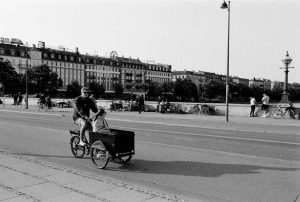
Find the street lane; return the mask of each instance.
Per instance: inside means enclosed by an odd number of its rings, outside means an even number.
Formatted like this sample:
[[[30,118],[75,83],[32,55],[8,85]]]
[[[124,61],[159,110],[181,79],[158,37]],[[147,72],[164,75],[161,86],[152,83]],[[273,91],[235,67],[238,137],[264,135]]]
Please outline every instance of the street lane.
[[[136,134],[136,154],[130,163],[124,166],[117,163],[109,163],[107,170],[96,170],[89,158],[79,159],[72,158],[69,146],[69,136],[66,130],[74,128],[71,118],[53,114],[49,115],[37,113],[15,113],[0,111],[1,140],[0,148],[20,155],[24,155],[77,169],[97,175],[103,175],[139,184],[177,194],[198,199],[202,198],[223,201],[250,201],[251,197],[255,197],[259,201],[271,201],[274,197],[283,201],[292,200],[299,189],[299,162],[299,146],[293,143],[299,143],[299,137],[291,131],[284,133],[252,133],[248,131],[210,129],[198,127],[192,127],[174,126],[178,123],[183,124],[173,120],[173,125],[153,124],[146,124],[152,120],[144,119],[144,123],[122,120],[112,114],[108,114],[107,119],[111,127],[119,127],[124,129],[133,128]],[[263,139],[264,141],[250,140],[251,139]]]

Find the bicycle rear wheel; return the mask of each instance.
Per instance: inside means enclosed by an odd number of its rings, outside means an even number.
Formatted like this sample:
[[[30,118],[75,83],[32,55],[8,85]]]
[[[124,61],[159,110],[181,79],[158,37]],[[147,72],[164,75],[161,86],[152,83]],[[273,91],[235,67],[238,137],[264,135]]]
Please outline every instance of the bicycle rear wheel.
[[[91,157],[93,162],[96,166],[97,168],[104,169],[108,163],[109,160],[108,155],[108,151],[106,150],[101,149],[97,148],[92,148],[91,151]]]

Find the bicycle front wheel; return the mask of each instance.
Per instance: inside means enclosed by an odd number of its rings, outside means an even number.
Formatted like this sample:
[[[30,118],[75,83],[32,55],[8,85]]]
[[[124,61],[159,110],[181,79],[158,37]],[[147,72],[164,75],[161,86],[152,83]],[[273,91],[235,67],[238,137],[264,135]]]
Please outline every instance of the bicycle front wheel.
[[[272,117],[276,119],[283,118],[284,117],[284,113],[280,110],[278,109],[274,109],[272,112]]]
[[[78,158],[82,158],[84,156],[85,152],[85,147],[80,146],[78,145],[80,141],[79,137],[77,136],[73,136],[70,141],[71,150],[74,157]]]

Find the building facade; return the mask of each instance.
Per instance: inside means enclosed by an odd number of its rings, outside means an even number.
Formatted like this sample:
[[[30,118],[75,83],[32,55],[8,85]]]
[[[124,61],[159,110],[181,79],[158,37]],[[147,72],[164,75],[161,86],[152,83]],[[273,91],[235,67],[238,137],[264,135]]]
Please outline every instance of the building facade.
[[[142,87],[150,82],[153,82],[161,84],[172,80],[172,74],[171,65],[153,64],[144,63],[138,59],[127,58],[123,57],[118,57],[115,51],[112,52],[109,58],[105,57],[93,56],[80,54],[78,48],[73,51],[66,51],[65,49],[51,48],[46,47],[44,42],[39,42],[37,47],[35,46],[29,47],[25,46],[21,43],[15,45],[8,40],[0,40],[0,57],[9,61],[18,73],[24,74],[27,68],[31,68],[35,66],[46,65],[62,79],[63,83],[62,90],[66,90],[66,86],[72,83],[72,81],[78,81],[81,86],[86,86],[93,81],[104,86],[106,92],[114,92],[114,85],[118,83],[122,85],[125,93],[145,94],[145,89]]]
[[[271,90],[271,80],[259,78],[253,78],[249,80],[249,87],[255,87],[265,90]]]

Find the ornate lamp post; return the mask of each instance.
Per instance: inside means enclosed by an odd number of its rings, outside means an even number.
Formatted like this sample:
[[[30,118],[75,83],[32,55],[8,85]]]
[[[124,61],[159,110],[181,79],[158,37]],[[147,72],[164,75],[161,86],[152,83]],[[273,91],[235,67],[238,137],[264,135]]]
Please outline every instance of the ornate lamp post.
[[[289,93],[288,92],[288,74],[289,70],[287,69],[291,68],[295,68],[293,67],[289,67],[290,63],[292,62],[292,59],[289,55],[288,50],[286,53],[286,57],[282,61],[285,66],[286,67],[282,67],[279,69],[285,69],[285,80],[284,87],[281,100],[280,102],[283,103],[290,103],[289,99],[288,98]]]
[[[228,1],[228,4],[224,1],[221,6],[221,9],[227,9],[228,11],[228,39],[227,43],[228,41],[227,48],[227,66],[226,83],[226,122],[228,122],[229,106],[229,102],[228,104],[229,100],[229,50],[230,28],[230,1]]]

